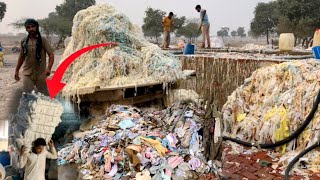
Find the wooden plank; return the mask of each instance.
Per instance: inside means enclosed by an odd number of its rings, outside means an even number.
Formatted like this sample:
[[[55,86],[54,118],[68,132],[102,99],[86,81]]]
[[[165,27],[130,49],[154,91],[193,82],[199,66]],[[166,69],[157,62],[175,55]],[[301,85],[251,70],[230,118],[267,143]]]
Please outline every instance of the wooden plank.
[[[124,91],[122,89],[118,90],[120,89],[116,90],[108,91],[97,91],[93,93],[89,94],[80,95],[80,97],[81,101],[85,102],[88,101],[95,102],[99,102],[112,101],[119,100],[123,99],[124,95]]]
[[[158,92],[150,94],[149,94],[135,97],[123,99],[124,100],[114,101],[111,103],[115,104],[132,105],[141,103],[151,101],[156,99],[160,99],[164,97],[164,93],[162,92]]]
[[[99,86],[95,86],[93,87],[86,87],[77,89],[77,94],[81,95],[82,94],[89,94],[96,91],[98,88],[99,90]]]
[[[155,82],[152,82],[148,83],[140,84],[136,85],[132,85],[118,86],[105,87],[96,89],[97,93],[99,91],[109,91],[121,89],[128,89],[132,88],[145,87],[157,85],[161,84],[163,83]]]
[[[92,87],[79,88],[77,94],[81,95],[90,94],[97,92],[110,91],[119,90],[123,90],[133,88],[145,87],[157,85],[161,85],[162,83],[163,82],[155,81],[154,82],[144,83],[139,84],[135,85],[130,85],[118,86],[102,87],[98,86]],[[184,73],[187,78],[190,76],[193,76],[197,73],[193,70],[185,70]],[[173,82],[172,84],[174,84]]]

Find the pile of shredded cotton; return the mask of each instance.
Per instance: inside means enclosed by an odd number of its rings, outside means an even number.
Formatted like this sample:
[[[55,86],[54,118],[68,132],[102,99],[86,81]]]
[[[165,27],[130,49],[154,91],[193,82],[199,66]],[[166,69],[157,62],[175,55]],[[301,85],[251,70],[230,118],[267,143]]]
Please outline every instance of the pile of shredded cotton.
[[[174,103],[174,102],[178,102],[191,101],[198,103],[196,104],[201,104],[203,101],[200,97],[194,90],[188,89],[172,89],[174,90],[170,90],[167,96],[167,105],[170,105]]]
[[[251,77],[245,80],[244,84],[232,93],[222,110],[224,127],[224,135],[238,138],[245,141],[252,142],[267,143],[279,141],[287,137],[295,131],[305,120],[312,108],[316,97],[320,88],[320,63],[311,59],[310,61],[302,61],[288,62],[259,69],[253,73]],[[278,151],[285,155],[283,161],[289,158],[291,152],[296,154],[319,141],[320,131],[320,113],[318,110],[313,119],[309,125],[297,139],[279,148]],[[316,161],[320,162],[318,158],[312,158],[316,152],[313,152],[308,155],[310,163]]]
[[[163,51],[156,45],[149,43],[145,38],[140,28],[132,24],[127,16],[117,10],[113,7],[107,4],[90,7],[77,13],[73,22],[72,37],[63,55],[63,59],[80,49],[92,45],[110,42],[117,42],[119,46],[113,47],[106,47],[97,49],[83,55],[75,61],[64,75],[64,80],[67,84],[63,91],[63,95],[76,95],[79,88],[100,86],[101,87],[118,87],[124,85],[137,85],[151,82],[168,83],[184,77],[182,71],[181,64],[178,59],[171,54]]]
[[[246,44],[246,45],[238,49],[243,50],[253,50],[251,51],[255,50],[257,51],[264,50],[271,50],[272,48],[268,45],[269,46],[260,45],[250,44]]]

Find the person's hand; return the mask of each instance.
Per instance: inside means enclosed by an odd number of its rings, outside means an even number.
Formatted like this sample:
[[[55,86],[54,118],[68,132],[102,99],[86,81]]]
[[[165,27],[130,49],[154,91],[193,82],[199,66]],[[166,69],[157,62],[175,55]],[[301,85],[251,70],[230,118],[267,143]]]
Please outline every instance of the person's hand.
[[[47,76],[50,76],[51,72],[51,70],[50,69],[46,69],[45,73],[43,73]]]
[[[19,72],[16,72],[14,76],[14,77],[16,81],[20,81]]]
[[[51,147],[54,147],[54,144],[52,140],[50,140],[48,144],[50,148]]]
[[[24,146],[22,146],[20,150],[20,154],[21,156],[25,154],[27,152],[27,148]]]

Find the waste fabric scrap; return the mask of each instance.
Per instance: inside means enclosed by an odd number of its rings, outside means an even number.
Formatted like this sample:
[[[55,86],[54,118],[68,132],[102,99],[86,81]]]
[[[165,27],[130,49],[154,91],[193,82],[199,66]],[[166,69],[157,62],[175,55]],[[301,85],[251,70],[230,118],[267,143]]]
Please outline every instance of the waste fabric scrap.
[[[117,105],[113,105],[107,110],[104,118],[81,138],[74,138],[73,143],[67,145],[59,151],[59,155],[58,164],[77,163],[84,178],[98,179],[105,178],[118,179],[122,178],[151,179],[195,179],[204,174],[216,174],[222,170],[216,166],[214,161],[207,161],[203,154],[201,126],[205,112],[192,103],[174,103],[172,106],[161,111],[155,111],[149,108],[142,110],[134,107]],[[171,131],[173,125],[175,128]]]

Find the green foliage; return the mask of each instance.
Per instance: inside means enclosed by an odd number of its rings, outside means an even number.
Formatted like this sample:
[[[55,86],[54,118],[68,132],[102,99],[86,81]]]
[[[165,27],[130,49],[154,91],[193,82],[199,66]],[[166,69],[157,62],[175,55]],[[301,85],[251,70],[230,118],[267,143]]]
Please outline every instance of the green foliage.
[[[49,18],[43,19],[46,21],[53,21],[52,23],[48,23],[48,24],[52,24],[55,26],[47,26],[50,28],[54,29],[55,34],[57,34],[61,37],[65,37],[63,39],[66,37],[71,35],[72,29],[72,22],[74,17],[78,11],[85,9],[91,6],[96,4],[96,0],[66,0],[60,5],[56,6],[56,12],[54,13],[50,13],[48,17]],[[56,28],[55,25],[59,25]],[[60,21],[62,23],[57,23]]]
[[[279,23],[278,25],[279,33],[284,33],[289,32],[294,33],[296,37],[305,38],[313,36],[315,30],[320,27],[320,12],[319,14],[320,1],[316,0],[292,0],[288,1],[284,0],[278,0],[279,7],[279,11],[281,15],[279,18]]]
[[[48,17],[43,19],[38,19],[40,26],[40,31],[45,34],[48,39],[50,39],[50,36],[55,35],[59,36],[59,41],[56,46],[59,47],[60,45],[67,36],[71,36],[72,31],[73,19],[76,13],[81,10],[96,4],[95,0],[66,0],[60,5],[56,6],[56,12],[53,12],[49,13]],[[24,23],[27,18],[23,18],[11,24],[14,27],[18,29],[24,28]]]
[[[267,41],[269,45],[269,35],[275,33],[279,18],[278,5],[276,1],[271,1],[273,2],[265,3],[260,3],[256,6],[254,14],[254,18],[251,23],[251,34],[256,37],[263,36],[267,36]]]
[[[182,28],[186,21],[186,17],[185,16],[179,17],[175,15],[173,17],[174,24],[172,29],[173,30],[171,31],[176,33],[177,30],[181,28]]]
[[[185,25],[179,29],[177,30],[176,35],[179,36],[184,36],[190,39],[191,41],[196,38],[200,36],[201,32],[199,30],[200,24],[197,20],[193,19],[191,19],[187,20],[187,21],[186,25]]]
[[[48,36],[53,35],[59,35],[63,39],[70,35],[71,35],[72,21],[71,21],[66,18],[60,16],[55,13],[50,13],[48,17],[44,19],[39,20],[39,22],[41,27],[41,31]]]
[[[12,26],[17,29],[21,29],[25,27],[24,26],[25,21],[29,18],[23,18],[19,20],[17,20],[14,22],[10,24]]]
[[[315,30],[320,27],[320,12],[319,14],[320,0],[277,0],[267,3],[259,3],[255,10],[255,16],[251,24],[251,35],[256,37],[263,36],[267,36],[267,41],[270,34],[277,33],[293,33],[296,38],[300,38],[307,42],[307,47],[312,38]]]
[[[6,4],[4,2],[0,2],[0,22],[1,22],[5,15],[6,11]]]
[[[148,8],[145,12],[144,25],[143,23],[142,29],[143,31],[145,36],[150,37],[155,37],[156,39],[161,36],[161,34],[163,30],[162,23],[161,25],[162,20],[166,13],[165,12],[158,9]]]
[[[232,38],[233,37],[236,37],[237,35],[237,31],[233,30],[231,33]]]
[[[246,37],[245,31],[244,27],[239,27],[237,30],[237,35],[241,37]]]
[[[259,38],[260,36],[255,34],[252,30],[249,30],[248,32],[248,36],[255,38]]]
[[[94,0],[66,0],[60,5],[56,6],[56,11],[57,15],[58,15],[67,19],[71,21],[72,21],[74,16],[75,16],[78,11],[85,9],[96,4],[96,1]]]
[[[230,28],[226,27],[222,27],[217,33],[217,35],[223,38],[223,37],[228,36],[229,36],[229,34]]]
[[[163,11],[159,9],[147,8],[147,9],[145,12],[144,23],[142,27],[143,32],[146,37],[148,37],[155,38],[158,42],[158,37],[160,37],[163,32],[162,19],[166,16],[166,12]],[[186,20],[185,16],[179,17],[176,14],[175,16],[174,14],[173,19],[174,24],[171,31],[172,32],[176,33],[177,31],[178,30],[182,28]]]

